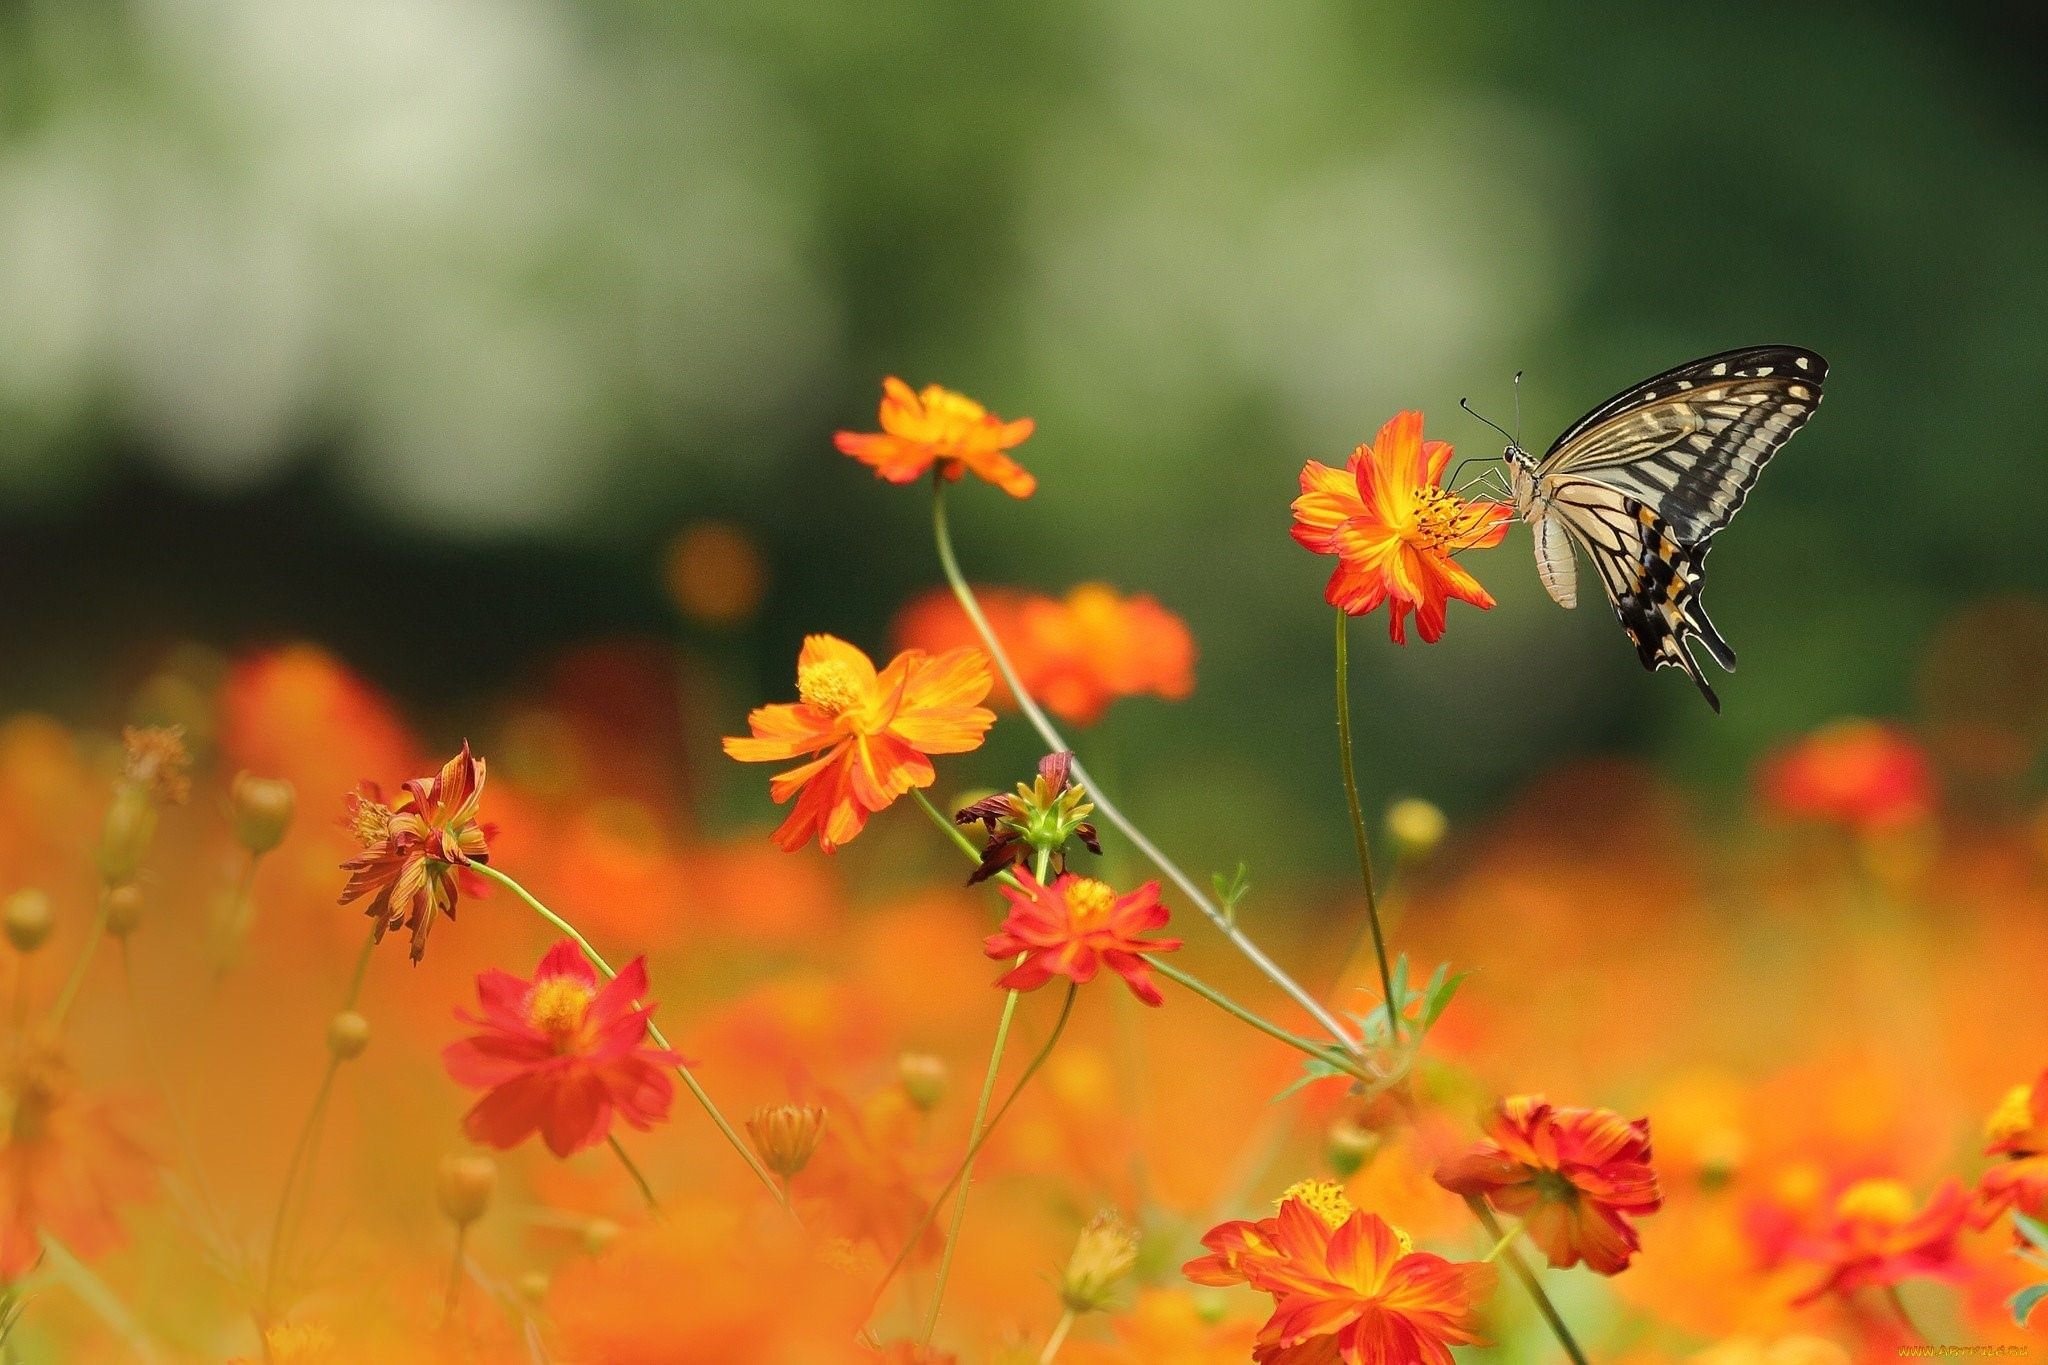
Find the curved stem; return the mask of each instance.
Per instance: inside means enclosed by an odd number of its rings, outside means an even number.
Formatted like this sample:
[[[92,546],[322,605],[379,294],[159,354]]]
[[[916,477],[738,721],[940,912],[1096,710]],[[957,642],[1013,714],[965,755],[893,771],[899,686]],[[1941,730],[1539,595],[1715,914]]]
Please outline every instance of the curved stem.
[[[862,1321],[871,1317],[888,1287],[907,1262],[944,1206],[946,1200],[963,1179],[970,1164],[1032,1078],[1050,1056],[1068,1021],[1078,988],[1070,982],[1060,1013],[1044,1044],[1028,1063],[986,1125],[972,1141],[962,1159],[931,1202],[873,1293]]]
[[[1175,885],[1187,902],[1195,907],[1269,980],[1291,998],[1323,1028],[1352,1051],[1359,1051],[1357,1042],[1329,1010],[1260,949],[1191,878],[1126,817],[1089,774],[1077,755],[1070,770],[1075,781],[1086,787],[1099,816],[1116,829]],[[1052,750],[1073,751],[1073,746],[1060,734],[1022,684],[1008,656],[981,609],[956,559],[947,522],[944,479],[934,478],[933,532],[944,575],[1028,721]]]
[[[51,1010],[48,1023],[52,1031],[60,1029],[86,978],[92,961],[106,933],[109,914],[109,888],[102,885],[97,900],[96,910],[87,939]]]
[[[1336,714],[1343,781],[1365,897],[1371,936],[1383,989],[1384,1006],[1392,1042],[1398,1045],[1401,1040],[1401,1002],[1395,999],[1385,939],[1379,913],[1370,847],[1356,775],[1352,732],[1348,660],[1348,615],[1340,608],[1335,611]]]
[[[1076,1320],[1076,1314],[1069,1308],[1062,1315],[1048,1339],[1038,1358],[1038,1365],[1052,1365],[1064,1343]]]
[[[311,1154],[316,1150],[322,1123],[342,1059],[331,1050],[315,1098],[289,1159],[269,1242],[269,1254],[258,1312],[258,1326],[268,1327],[291,1234],[291,1214],[302,1173],[312,1168]],[[374,924],[359,952],[340,1011],[352,1010],[358,1001],[378,935]]]
[[[128,1347],[135,1357],[149,1365],[161,1359],[149,1334],[115,1292],[86,1264],[61,1241],[45,1229],[39,1235],[43,1247],[45,1263],[53,1277],[64,1282]]]
[[[1534,1273],[1522,1258],[1518,1250],[1502,1240],[1495,1250],[1531,1298],[1541,1316],[1573,1365],[1588,1365],[1587,1358]],[[1502,1233],[1497,1221],[1483,1199],[1475,1195],[1467,1195],[1465,1203],[1490,1236],[1501,1239]]]
[[[1383,1078],[1369,1071],[1360,1058],[1333,1045],[1319,1044],[1292,1033],[1239,1004],[1219,990],[1155,956],[1147,959],[1151,968],[1254,1028],[1306,1054],[1335,1066],[1362,1081],[1373,1083]]]
[[[792,1217],[796,1216],[785,1192],[730,1123],[684,1061],[676,1060],[673,1070],[730,1145],[737,1152],[761,1184]],[[487,864],[473,863],[470,869],[509,891],[544,920],[575,943],[587,959],[608,981],[616,978],[617,972],[578,929],[544,904],[512,877]],[[659,1027],[650,1019],[646,1031],[660,1049],[676,1052]]]
[[[463,1272],[467,1237],[470,1224],[466,1221],[457,1224],[454,1252],[444,1298],[443,1311],[443,1325],[452,1323],[458,1304]]]
[[[659,1216],[661,1212],[660,1207],[644,1174],[623,1147],[615,1134],[608,1133],[606,1141],[628,1173],[650,1211]]]

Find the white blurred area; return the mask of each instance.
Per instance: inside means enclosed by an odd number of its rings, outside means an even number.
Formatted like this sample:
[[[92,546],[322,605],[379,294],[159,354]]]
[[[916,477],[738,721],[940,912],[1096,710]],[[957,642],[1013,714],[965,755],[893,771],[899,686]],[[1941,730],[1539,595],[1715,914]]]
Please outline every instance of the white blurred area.
[[[1048,473],[1113,453],[1135,471],[1186,461],[1214,417],[1203,401],[1265,400],[1308,449],[1346,449],[1369,414],[1461,382],[1478,361],[1507,373],[1516,341],[1553,312],[1575,276],[1560,227],[1541,208],[1568,179],[1553,142],[1526,111],[1401,82],[1398,52],[1379,53],[1391,79],[1359,90],[1334,3],[1184,6],[1171,21],[1142,0],[1115,0],[1085,15],[1085,68],[971,129],[918,102],[919,33],[863,34],[857,16],[765,9],[746,17],[773,41],[740,61],[669,16],[539,0],[138,0],[131,6],[45,2],[20,11],[18,67],[30,76],[0,158],[0,491],[61,488],[122,429],[193,483],[231,489],[319,451],[374,505],[441,535],[569,525],[650,477],[687,485],[690,466],[747,481],[823,421],[866,418],[818,391],[860,326],[830,275],[830,181],[944,182],[947,165],[1003,158],[1020,191],[988,209],[991,240],[1015,239],[999,270],[968,266],[976,294],[940,303],[952,341],[933,356],[884,354],[884,367],[974,388],[1063,434],[1034,452]],[[909,250],[894,268],[961,247],[914,209],[877,192],[875,208]],[[840,103],[793,99],[789,63]],[[878,290],[916,297],[920,281],[881,279]],[[853,169],[819,164],[832,138]]]
[[[702,450],[692,432],[746,429],[810,380],[838,334],[831,301],[812,274],[800,139],[742,68],[695,44],[653,52],[592,37],[573,10],[524,0],[141,0],[131,6],[33,4],[15,17],[13,68],[29,76],[0,150],[0,478],[19,495],[68,483],[98,430],[129,428],[191,481],[225,487],[257,479],[313,447],[344,452],[349,482],[404,521],[458,535],[569,520],[602,489],[605,464],[637,439]]]

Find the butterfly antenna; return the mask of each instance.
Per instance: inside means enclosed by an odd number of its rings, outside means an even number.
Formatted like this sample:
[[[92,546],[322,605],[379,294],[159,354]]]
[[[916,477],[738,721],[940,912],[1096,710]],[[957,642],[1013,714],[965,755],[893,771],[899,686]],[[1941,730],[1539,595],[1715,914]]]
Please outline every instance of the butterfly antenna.
[[[1515,444],[1520,445],[1519,436],[1522,424],[1520,402],[1520,387],[1523,376],[1523,371],[1519,370],[1515,373],[1513,383],[1515,424]]]
[[[1467,398],[1460,397],[1459,404],[1465,411],[1496,431],[1511,442],[1519,445],[1517,438],[1506,430],[1477,412],[1470,404]]]

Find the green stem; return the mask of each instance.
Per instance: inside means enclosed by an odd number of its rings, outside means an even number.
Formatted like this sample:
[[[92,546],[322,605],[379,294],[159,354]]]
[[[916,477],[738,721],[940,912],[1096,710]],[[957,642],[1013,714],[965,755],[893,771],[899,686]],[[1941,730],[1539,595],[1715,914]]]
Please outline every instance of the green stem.
[[[1339,607],[1335,613],[1336,713],[1343,781],[1368,913],[1368,921],[1382,987],[1391,1040],[1397,1045],[1401,1042],[1401,1003],[1395,999],[1383,927],[1379,913],[1369,840],[1356,776],[1352,730],[1348,660],[1348,615]]]
[[[1155,956],[1147,959],[1153,970],[1198,995],[1254,1028],[1310,1056],[1328,1063],[1370,1085],[1384,1079],[1368,1071],[1360,1059],[1338,1047],[1320,1044],[1296,1035],[1239,1004],[1219,990]]]
[[[1048,1339],[1038,1358],[1038,1365],[1052,1365],[1074,1324],[1077,1317],[1072,1309],[1064,1310],[1062,1315]]]
[[[1334,1014],[1260,949],[1214,902],[1183,869],[1171,860],[1118,808],[1089,773],[1077,754],[1070,769],[1074,780],[1085,787],[1098,815],[1118,831],[1175,885],[1187,903],[1196,907],[1265,977],[1297,1003],[1321,1027],[1353,1052],[1360,1048]],[[933,532],[944,576],[1026,718],[1051,750],[1073,752],[1074,746],[1061,735],[1022,684],[1006,652],[979,605],[957,561],[947,522],[944,479],[934,476]]]
[[[95,914],[89,932],[88,939],[52,1008],[49,1018],[49,1027],[53,1032],[61,1028],[67,1015],[84,983],[92,961],[106,933],[109,911],[109,889],[103,885],[99,892]]]
[[[970,1152],[962,1164],[960,1191],[937,1271],[932,1301],[928,1308],[919,1339],[920,1343],[928,1345],[936,1328],[953,1257],[964,1223],[975,1151],[979,1146],[993,1098],[1009,1033],[1021,994],[1018,989],[1007,991],[988,1065],[970,1131]],[[1034,869],[1035,879],[1043,886],[1049,867],[1051,849],[1042,847],[1037,850]],[[1025,957],[1020,953],[1016,962],[1021,965]]]
[[[1481,1260],[1487,1264],[1497,1260],[1521,1234],[1524,1229],[1524,1220],[1517,1219],[1499,1239],[1492,1248]]]
[[[444,1298],[443,1313],[443,1325],[453,1322],[458,1305],[463,1273],[467,1236],[470,1224],[466,1221],[457,1225],[454,1251]]]
[[[313,1103],[290,1156],[270,1236],[269,1251],[258,1315],[259,1327],[269,1326],[291,1233],[290,1219],[301,1172],[312,1169],[311,1153],[316,1149],[322,1123],[342,1059],[331,1050]],[[379,937],[374,924],[359,952],[340,1011],[352,1010],[359,999],[372,953]]]
[[[1534,1303],[1540,1315],[1573,1365],[1588,1365],[1586,1357],[1535,1274],[1523,1260],[1518,1250],[1503,1243],[1504,1249],[1497,1247],[1496,1254],[1503,1260]],[[1500,1239],[1503,1235],[1497,1221],[1480,1196],[1465,1196],[1465,1203],[1490,1236]]]
[[[151,1365],[160,1358],[148,1333],[114,1291],[61,1241],[45,1229],[40,1234],[47,1267],[52,1275],[66,1284],[128,1347],[137,1358]]]
[[[739,1155],[762,1185],[794,1219],[795,1213],[782,1187],[759,1161],[685,1063],[678,1059],[673,1069],[728,1143]],[[485,863],[472,863],[471,870],[509,891],[549,924],[572,940],[588,960],[608,981],[616,978],[617,972],[575,926],[550,909],[512,877]],[[675,1051],[659,1027],[650,1018],[646,1031],[658,1047],[671,1052]]]
[[[1045,1042],[1024,1068],[1003,1101],[978,1136],[974,1137],[961,1160],[912,1230],[903,1247],[874,1291],[862,1321],[871,1317],[888,1287],[905,1265],[944,1206],[946,1200],[963,1179],[969,1165],[1001,1122],[1026,1086],[1048,1058],[1068,1022],[1078,988],[1070,982],[1059,1014]]]
[[[650,1211],[659,1216],[661,1212],[660,1207],[644,1174],[623,1147],[615,1134],[607,1133],[607,1142],[630,1176]]]

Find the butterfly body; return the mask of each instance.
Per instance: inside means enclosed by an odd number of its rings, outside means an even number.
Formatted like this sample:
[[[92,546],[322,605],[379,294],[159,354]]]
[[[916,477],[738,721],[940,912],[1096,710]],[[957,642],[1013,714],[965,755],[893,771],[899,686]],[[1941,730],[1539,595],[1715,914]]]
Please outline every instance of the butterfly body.
[[[1502,453],[1515,514],[1533,527],[1539,577],[1550,597],[1567,608],[1577,605],[1576,548],[1591,560],[1605,594],[1645,668],[1680,667],[1717,712],[1721,705],[1689,647],[1696,642],[1725,670],[1733,671],[1736,656],[1707,616],[1700,597],[1710,542],[1739,509],[1764,466],[1817,409],[1828,365],[1819,355],[1798,347],[1766,346],[1726,352],[1682,365],[1616,394],[1568,428],[1539,459],[1514,442]]]

